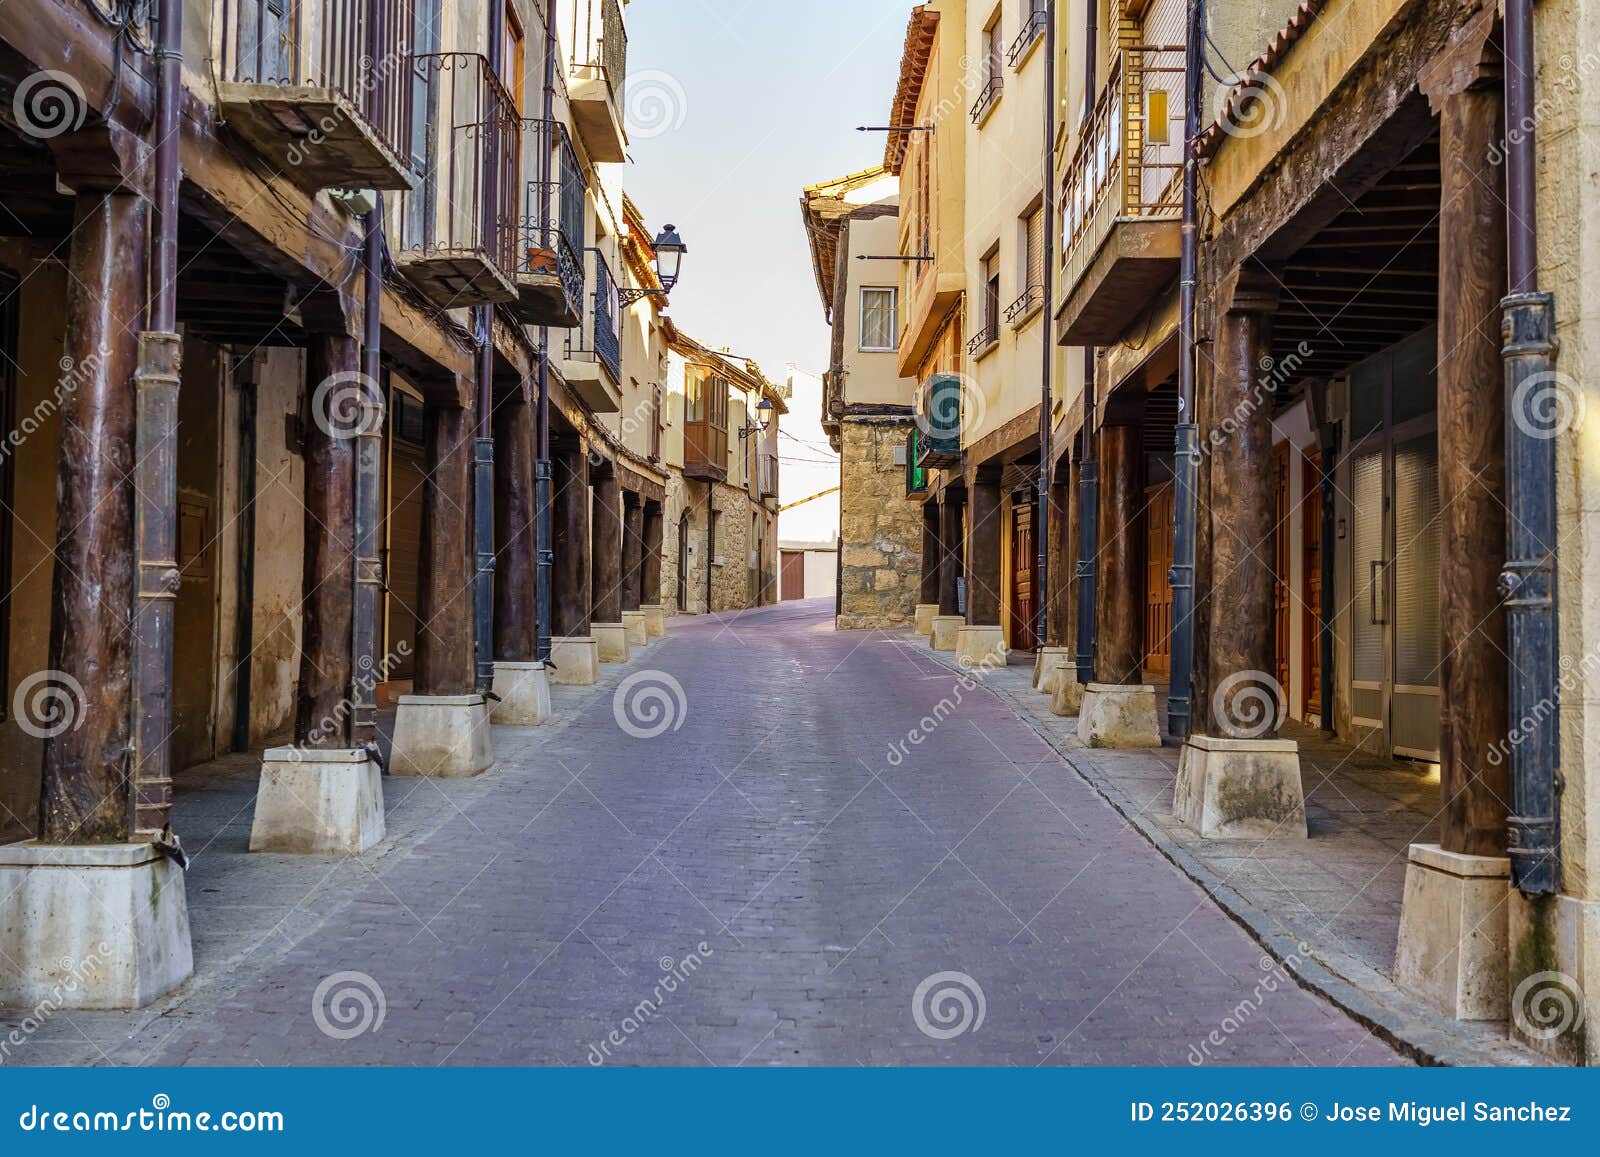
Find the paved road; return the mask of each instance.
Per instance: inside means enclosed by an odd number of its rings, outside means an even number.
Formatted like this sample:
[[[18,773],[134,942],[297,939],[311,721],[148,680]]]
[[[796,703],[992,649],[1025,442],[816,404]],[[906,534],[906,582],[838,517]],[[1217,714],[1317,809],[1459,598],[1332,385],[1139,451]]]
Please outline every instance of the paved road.
[[[156,1064],[1184,1064],[1202,1055],[1223,1063],[1395,1063],[1398,1057],[1345,1015],[1263,967],[1263,954],[1207,897],[1161,858],[993,696],[958,679],[906,637],[834,633],[827,605],[809,601],[722,620],[680,620],[628,668],[628,681],[572,699],[578,717],[531,740],[506,735],[495,779],[379,877],[355,881],[347,901],[240,991],[199,1011],[176,1009]],[[341,1040],[367,1023],[359,994],[369,984],[382,992],[383,1023]],[[614,703],[631,691],[642,711],[621,727]],[[651,725],[651,703],[669,714]]]

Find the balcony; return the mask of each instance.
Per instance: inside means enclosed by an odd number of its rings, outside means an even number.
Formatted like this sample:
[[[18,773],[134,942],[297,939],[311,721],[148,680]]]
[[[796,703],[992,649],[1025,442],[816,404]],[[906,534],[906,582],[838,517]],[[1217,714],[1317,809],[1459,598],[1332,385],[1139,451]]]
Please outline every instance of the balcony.
[[[590,309],[577,326],[569,330],[565,350],[566,364],[562,373],[568,385],[596,413],[620,412],[621,355],[620,310],[617,283],[602,253],[593,247],[587,250],[593,273],[594,293],[589,297]]]
[[[757,463],[757,496],[759,500],[774,499],[779,498],[779,465],[777,452],[770,450],[761,450]]]
[[[581,325],[586,281],[582,254],[583,188],[580,182],[576,192],[578,212],[574,215],[562,199],[564,194],[574,195],[563,177],[568,171],[562,153],[572,152],[560,122],[524,121],[523,153],[536,166],[548,155],[548,180],[537,179],[527,182],[519,231],[516,278],[518,298],[514,308],[520,320],[529,325],[569,328]],[[575,242],[568,230],[574,216],[580,233]]]
[[[934,374],[917,389],[914,405],[918,433],[916,457],[907,460],[922,469],[949,469],[959,467],[962,461],[962,437],[965,381],[957,374]]]
[[[572,81],[569,87],[572,115],[592,160],[602,163],[626,162],[627,140],[623,117],[627,66],[627,38],[620,0],[576,0],[573,13],[574,25],[571,42],[574,46]]]
[[[1183,73],[1183,46],[1135,45],[1120,50],[1107,85],[1083,134],[1062,184],[1064,306],[1057,322],[1057,339],[1063,345],[1106,345],[1115,343],[1128,325],[1178,273],[1180,251]]]
[[[967,344],[967,355],[974,360],[981,359],[999,346],[999,327],[997,319],[989,319],[980,325]]]
[[[998,101],[1003,92],[1004,84],[1003,74],[998,72],[991,76],[981,90],[971,110],[970,117],[973,124],[978,125],[984,121],[990,111]]]
[[[709,481],[727,481],[729,460],[729,405],[730,385],[726,378],[716,375],[707,366],[689,366],[685,380],[684,461],[683,472],[686,477]]]
[[[1044,293],[1042,285],[1035,284],[1028,287],[1005,311],[1006,320],[1014,328],[1020,329],[1043,305]]]
[[[419,186],[394,200],[391,235],[401,239],[394,256],[398,267],[434,305],[447,309],[517,301],[521,216],[525,191],[522,185],[521,150],[522,123],[511,97],[482,55],[448,52],[412,58],[420,107],[427,110],[425,141],[419,142],[426,166]]]
[[[218,73],[217,94],[221,119],[292,181],[310,192],[332,188],[402,190],[413,188],[418,177],[409,161],[413,119],[408,47],[413,20],[413,0],[214,0]]]

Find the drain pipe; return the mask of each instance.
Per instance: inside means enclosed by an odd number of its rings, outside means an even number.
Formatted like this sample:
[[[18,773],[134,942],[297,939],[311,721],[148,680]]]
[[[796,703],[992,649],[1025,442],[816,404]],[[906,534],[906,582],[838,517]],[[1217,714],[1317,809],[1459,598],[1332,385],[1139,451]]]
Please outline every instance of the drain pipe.
[[[1500,580],[1508,617],[1511,719],[1526,731],[1525,740],[1510,749],[1511,803],[1508,832],[1512,884],[1526,896],[1555,894],[1560,886],[1558,803],[1561,787],[1559,752],[1555,446],[1553,434],[1529,421],[1555,388],[1554,297],[1537,289],[1535,97],[1532,0],[1504,0],[1504,34],[1509,295],[1504,299],[1503,354],[1506,368],[1508,559]]]
[[[133,782],[129,790],[130,828],[135,840],[174,845],[170,831],[173,638],[178,588],[176,452],[182,342],[177,330],[177,298],[182,78],[183,0],[160,0],[156,55],[158,76],[157,112],[153,128],[155,169],[149,330],[139,335],[139,362],[135,377],[136,403],[135,533],[138,558],[137,602],[134,627],[133,716]]]
[[[1174,480],[1175,511],[1173,556],[1169,576],[1172,594],[1171,668],[1168,708],[1168,735],[1185,741],[1193,731],[1193,674],[1195,654],[1195,585],[1198,509],[1199,435],[1197,420],[1195,345],[1198,266],[1198,167],[1196,154],[1201,96],[1201,57],[1206,18],[1203,0],[1188,0],[1188,26],[1185,57],[1184,157],[1182,199],[1179,340],[1179,417],[1175,433]]]
[[[1043,157],[1043,268],[1042,303],[1044,332],[1042,366],[1040,429],[1040,469],[1038,483],[1036,527],[1035,638],[1038,647],[1065,641],[1049,639],[1049,606],[1051,593],[1049,547],[1052,521],[1050,511],[1054,480],[1054,459],[1052,441],[1054,346],[1048,331],[1054,314],[1054,263],[1055,193],[1054,150],[1056,97],[1056,0],[1047,0],[1045,7],[1046,88]]]
[[[535,489],[536,525],[535,658],[552,667],[553,575],[553,505],[550,448],[550,327],[539,327],[539,355],[536,414]],[[553,151],[557,142],[554,118],[555,70],[558,47],[555,29],[556,0],[547,0],[545,15],[546,42],[544,60],[543,115],[548,136],[538,165],[543,196],[539,208],[542,236],[553,243]]]
[[[1096,419],[1096,369],[1095,352],[1092,346],[1084,349],[1084,370],[1082,438],[1079,485],[1079,557],[1076,565],[1078,584],[1077,628],[1075,657],[1078,681],[1085,685],[1094,681],[1095,611],[1097,596],[1098,515],[1099,495]],[[1086,0],[1085,94],[1088,107],[1094,109],[1097,82],[1098,30],[1098,0]]]
[[[474,539],[476,558],[474,589],[475,689],[478,694],[491,695],[494,679],[493,577],[496,565],[494,533],[494,444],[492,424],[494,359],[495,355],[493,329],[495,308],[492,304],[477,307],[477,323],[479,342],[476,375],[476,434],[474,441]],[[484,227],[489,258],[494,260],[499,251],[500,210],[499,199],[500,139],[497,131],[486,132],[483,185]],[[488,62],[491,75],[498,82],[504,64],[504,0],[491,0],[488,6]]]

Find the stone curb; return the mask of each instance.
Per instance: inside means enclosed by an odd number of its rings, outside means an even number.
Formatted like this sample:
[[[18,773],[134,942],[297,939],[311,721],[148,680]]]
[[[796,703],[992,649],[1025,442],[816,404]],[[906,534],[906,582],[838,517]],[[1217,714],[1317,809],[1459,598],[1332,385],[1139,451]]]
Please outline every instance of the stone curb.
[[[1537,1066],[1548,1062],[1506,1040],[1505,1045],[1487,1047],[1458,1039],[1455,1023],[1414,1002],[1399,1003],[1380,998],[1324,960],[1300,954],[1301,940],[1274,927],[1270,914],[1222,879],[1216,870],[1188,852],[1111,785],[1102,781],[1098,770],[1041,725],[1016,692],[979,679],[979,685],[999,699],[1061,757],[1065,763],[1168,861],[1207,893],[1209,897],[1304,988],[1319,995],[1361,1023],[1403,1055],[1423,1065],[1457,1067]],[[973,674],[945,654],[937,653],[923,645],[918,648],[952,671]],[[1363,965],[1356,966],[1377,981],[1381,975]]]

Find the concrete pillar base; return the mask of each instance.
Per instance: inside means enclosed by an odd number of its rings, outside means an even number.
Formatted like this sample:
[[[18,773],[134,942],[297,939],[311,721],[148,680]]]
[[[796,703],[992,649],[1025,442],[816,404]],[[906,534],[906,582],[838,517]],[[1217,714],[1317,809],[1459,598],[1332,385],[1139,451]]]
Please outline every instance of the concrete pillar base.
[[[365,749],[320,749],[281,747],[265,751],[249,847],[251,852],[321,855],[358,855],[381,842],[386,832],[380,768]]]
[[[968,666],[988,669],[1006,666],[1008,653],[1003,630],[999,625],[968,625],[960,628],[957,634],[956,655],[958,662]]]
[[[390,774],[405,777],[469,778],[486,772],[494,763],[487,704],[481,695],[443,696],[404,695],[399,698],[390,761]]]
[[[1232,839],[1303,838],[1308,835],[1297,743],[1290,740],[1217,738],[1200,735],[1189,738],[1181,753],[1174,799],[1174,816],[1204,838],[1221,840]]]
[[[1420,997],[1455,1020],[1506,1020],[1509,1008],[1508,965],[1509,915],[1505,907],[1510,873],[1509,859],[1445,852],[1437,844],[1413,844],[1410,849],[1395,967],[1396,985]]]
[[[1040,647],[1036,653],[1034,680],[1034,688],[1044,694],[1054,695],[1058,682],[1058,673],[1064,670],[1072,671],[1075,679],[1075,660],[1071,648],[1058,646]]]
[[[1114,685],[1090,683],[1085,689],[1079,712],[1079,740],[1092,748],[1136,748],[1161,746],[1154,687],[1149,685]]]
[[[930,646],[933,651],[952,652],[956,650],[958,633],[966,624],[963,616],[936,616],[931,625],[930,632]]]
[[[1079,682],[1075,665],[1069,665],[1056,668],[1053,674],[1052,714],[1061,717],[1079,716],[1084,698],[1085,686]]]
[[[31,841],[0,847],[0,942],[0,1006],[31,1009],[47,1004],[70,1010],[129,1010],[144,1007],[182,984],[194,971],[183,870],[148,843],[82,846],[47,845]]]
[[[592,636],[572,637],[553,637],[552,644],[550,682],[554,685],[592,685],[598,682],[599,670],[599,660],[596,641]]]
[[[628,662],[630,657],[629,644],[625,626],[620,623],[591,623],[592,637],[595,641],[599,662],[603,664],[622,664]]]
[[[493,724],[509,726],[538,726],[549,720],[552,714],[550,694],[550,673],[543,662],[496,662],[494,669],[493,693],[499,700],[491,703],[490,718]]]
[[[659,604],[653,605],[647,604],[640,607],[645,616],[647,635],[652,638],[665,636],[666,631],[666,610],[664,606]]]
[[[926,636],[931,634],[933,621],[939,614],[938,604],[919,604],[915,606],[913,625],[916,634]]]
[[[1509,1011],[1511,1036],[1561,1064],[1595,1066],[1600,1064],[1600,995],[1600,901],[1583,900],[1567,895],[1527,898],[1513,890],[1509,891]]]
[[[627,642],[630,647],[642,647],[647,645],[649,640],[647,624],[647,616],[643,610],[637,611],[623,611],[622,618]]]

